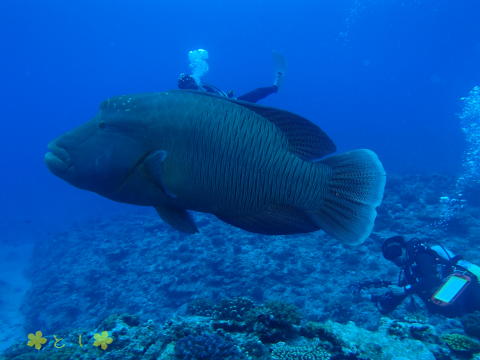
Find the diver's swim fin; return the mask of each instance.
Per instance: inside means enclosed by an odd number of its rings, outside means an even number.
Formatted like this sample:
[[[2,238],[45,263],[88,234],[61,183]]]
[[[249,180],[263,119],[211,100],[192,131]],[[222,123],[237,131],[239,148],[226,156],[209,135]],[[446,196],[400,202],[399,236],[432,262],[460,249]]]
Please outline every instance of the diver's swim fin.
[[[274,63],[275,73],[275,77],[274,84],[278,89],[282,87],[286,68],[286,64],[285,59],[282,54],[276,51],[272,51],[272,56]]]

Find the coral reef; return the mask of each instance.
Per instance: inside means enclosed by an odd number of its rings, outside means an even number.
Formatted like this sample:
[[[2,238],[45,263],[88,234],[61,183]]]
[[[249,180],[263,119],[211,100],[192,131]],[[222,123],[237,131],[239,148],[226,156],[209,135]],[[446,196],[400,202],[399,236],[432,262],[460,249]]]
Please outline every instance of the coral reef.
[[[342,353],[351,355],[357,358],[364,358],[372,360],[386,360],[393,359],[399,356],[406,360],[436,360],[433,354],[423,342],[410,338],[400,338],[387,335],[384,331],[373,332],[358,327],[353,323],[341,324],[329,321],[324,325],[324,331],[328,334],[328,338],[336,339],[335,342],[342,348]]]
[[[442,340],[448,345],[450,349],[457,352],[471,354],[475,352],[480,352],[480,342],[461,334],[446,334],[442,336]]]
[[[397,233],[410,237],[424,237],[446,245],[467,259],[480,257],[480,249],[474,245],[480,229],[480,221],[477,208],[466,208],[450,223],[446,233],[435,225],[441,211],[439,200],[443,189],[454,186],[454,179],[439,176],[423,177],[400,177],[390,176],[384,203],[380,208],[374,233],[361,247],[345,247],[321,232],[292,236],[262,236],[245,232],[226,225],[206,215],[195,215],[203,233],[187,236],[172,231],[159,219],[146,211],[110,219],[96,220],[78,226],[67,232],[51,236],[51,240],[37,243],[28,275],[33,284],[26,296],[22,309],[25,316],[27,330],[41,328],[52,332],[68,323],[73,327],[91,327],[95,322],[111,313],[133,313],[156,320],[165,320],[195,298],[198,303],[189,310],[201,315],[198,310],[203,306],[205,316],[216,312],[219,317],[221,311],[200,303],[202,298],[220,300],[224,295],[246,297],[259,301],[266,299],[282,299],[294,304],[311,316],[312,320],[352,321],[372,329],[379,325],[380,315],[370,300],[370,290],[352,293],[351,288],[363,282],[382,280],[396,281],[399,270],[380,256],[381,239]],[[240,307],[231,311],[244,311]]]
[[[413,349],[426,358],[455,359],[457,355],[440,337],[445,334],[467,334],[476,337],[478,314],[460,319],[447,319],[427,312],[421,300],[414,297],[403,303],[389,318],[382,318],[370,296],[398,278],[398,268],[382,258],[380,251],[381,240],[395,234],[425,238],[445,245],[468,260],[480,259],[480,248],[476,245],[480,228],[480,210],[472,205],[461,209],[445,224],[438,224],[443,209],[439,200],[445,189],[455,187],[455,178],[436,176],[390,176],[384,202],[380,208],[374,233],[361,247],[345,247],[321,232],[291,236],[264,236],[248,233],[224,224],[210,216],[194,214],[202,232],[189,237],[172,231],[154,215],[145,210],[111,219],[92,220],[36,244],[28,276],[33,284],[25,297],[22,309],[26,319],[25,335],[41,330],[49,341],[47,345],[54,343],[53,334],[63,338],[64,352],[77,352],[78,334],[83,334],[82,360],[101,356],[113,359],[121,353],[124,359],[175,359],[177,341],[211,334],[235,345],[247,359],[270,359],[272,350],[284,342],[283,355],[278,351],[275,356],[292,356],[302,346],[313,348],[321,340],[321,348],[330,354],[362,358],[367,352],[372,359],[386,359],[394,354],[405,357],[403,348]],[[108,331],[113,340],[106,350],[93,348],[94,334]],[[27,349],[37,356],[61,356],[46,345],[42,350]],[[14,359],[15,346],[7,352],[8,359]],[[17,356],[30,357],[23,349]],[[368,338],[368,347],[359,341]],[[383,345],[379,351],[376,341]]]
[[[214,317],[218,319],[224,320],[243,321],[245,317],[254,307],[253,301],[247,298],[243,297],[238,297],[230,299],[223,299],[214,309]]]
[[[113,315],[99,322],[96,328],[90,331],[83,329],[60,330],[56,335],[40,334],[45,340],[39,350],[26,345],[26,341],[13,345],[5,351],[0,360],[52,359],[57,360],[77,359],[88,360],[98,359],[115,360],[223,360],[328,360],[333,359],[368,360],[410,360],[461,359],[480,350],[480,343],[462,334],[439,333],[437,329],[414,318],[399,321],[388,318],[382,318],[380,327],[375,332],[362,328],[351,322],[343,324],[329,320],[324,322],[313,322],[299,316],[295,308],[289,304],[277,301],[258,304],[248,301],[251,307],[244,317],[233,320],[222,320],[215,316],[177,316],[160,323],[150,320],[142,321],[137,316],[125,314]],[[274,341],[270,338],[265,339],[255,326],[224,326],[235,323],[249,323],[252,314],[264,313],[266,309],[277,314],[278,318],[295,328],[286,341]],[[227,304],[248,303],[246,298],[231,298],[212,305],[216,308],[222,308]],[[278,326],[273,322],[264,324],[266,333],[276,333]]]
[[[280,342],[275,344],[271,346],[272,352],[272,360],[331,360],[331,354],[326,350],[318,343],[313,343],[309,345],[288,345],[282,342]]]
[[[260,307],[255,308],[247,314],[247,326],[258,335],[261,340],[266,343],[275,343],[281,341],[285,341],[294,338],[297,334],[297,330],[294,326],[299,324],[301,318],[297,308],[290,304],[278,301],[271,301]]]
[[[407,352],[414,355],[404,355],[404,359],[419,359],[434,360],[434,356],[422,342],[406,336],[401,339],[388,333],[383,329],[373,332],[361,328],[352,323],[342,324],[330,321],[316,324],[315,338],[308,338],[301,335],[303,326],[311,328],[312,324],[302,318],[292,317],[292,309],[286,304],[281,305],[275,301],[275,311],[282,309],[285,321],[298,321],[299,331],[287,342],[274,342],[264,341],[254,328],[230,329],[220,329],[215,326],[216,322],[229,320],[219,320],[213,317],[186,316],[173,318],[159,325],[150,320],[143,322],[131,315],[112,315],[99,323],[98,327],[91,331],[75,329],[68,332],[61,332],[62,335],[44,335],[49,341],[38,351],[22,343],[12,346],[4,353],[0,360],[51,359],[59,360],[76,359],[91,360],[95,359],[162,360],[303,360],[359,359],[383,360],[392,359],[395,353]],[[267,304],[252,305],[252,311],[262,311],[272,305]],[[107,344],[102,350],[97,347],[98,343]],[[237,299],[231,299],[230,303],[235,303]],[[222,301],[223,306],[228,301]]]
[[[178,360],[240,360],[245,358],[240,352],[236,345],[231,341],[219,335],[211,333],[207,333],[199,335],[190,335],[182,338],[175,343],[175,355]]]
[[[477,311],[470,314],[465,315],[462,319],[461,321],[465,331],[468,335],[475,337],[479,339],[480,339],[480,311]]]

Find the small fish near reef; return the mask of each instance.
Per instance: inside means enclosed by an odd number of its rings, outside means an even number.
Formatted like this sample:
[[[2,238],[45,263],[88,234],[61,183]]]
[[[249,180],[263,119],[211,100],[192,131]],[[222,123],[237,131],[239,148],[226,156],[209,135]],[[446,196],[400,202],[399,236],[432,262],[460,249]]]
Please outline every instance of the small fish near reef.
[[[316,124],[290,112],[194,91],[173,90],[159,93],[151,93],[113,97],[103,102],[97,115],[85,124],[64,134],[49,144],[45,160],[50,171],[76,187],[95,192],[114,201],[154,207],[163,220],[179,231],[193,233],[199,231],[187,210],[209,213],[230,224],[251,232],[271,235],[305,233],[322,230],[345,243],[361,243],[371,233],[376,215],[376,208],[382,200],[386,176],[382,165],[375,153],[364,149],[328,156],[336,150],[335,144]]]

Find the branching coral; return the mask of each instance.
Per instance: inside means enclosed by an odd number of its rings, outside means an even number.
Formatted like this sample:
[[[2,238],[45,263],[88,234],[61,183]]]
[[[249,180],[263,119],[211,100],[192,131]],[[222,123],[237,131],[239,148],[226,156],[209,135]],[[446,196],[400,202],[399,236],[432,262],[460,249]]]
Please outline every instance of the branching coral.
[[[282,342],[272,345],[272,359],[275,360],[328,360],[331,358],[331,354],[323,348],[322,348],[318,342],[313,343],[308,345],[298,346],[292,346]]]
[[[244,356],[233,342],[219,335],[211,333],[205,333],[205,334],[194,336],[186,336],[178,341],[175,346],[175,356],[180,360],[240,360],[245,358]]]
[[[469,337],[461,334],[447,334],[443,336],[442,335],[442,339],[453,351],[465,353],[472,353],[480,351],[480,343]]]

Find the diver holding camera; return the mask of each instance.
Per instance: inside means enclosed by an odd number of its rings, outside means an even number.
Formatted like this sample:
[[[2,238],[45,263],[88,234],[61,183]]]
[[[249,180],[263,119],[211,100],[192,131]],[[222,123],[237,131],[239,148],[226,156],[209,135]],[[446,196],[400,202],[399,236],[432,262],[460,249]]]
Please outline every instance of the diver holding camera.
[[[465,260],[442,246],[436,245],[431,247],[416,237],[408,241],[402,236],[395,236],[385,240],[382,246],[382,252],[384,257],[401,268],[397,285],[387,283],[388,290],[381,295],[372,296],[372,300],[375,302],[381,313],[386,314],[391,312],[410,295],[415,294],[421,298],[429,311],[452,317],[460,316],[480,309],[480,267]]]

